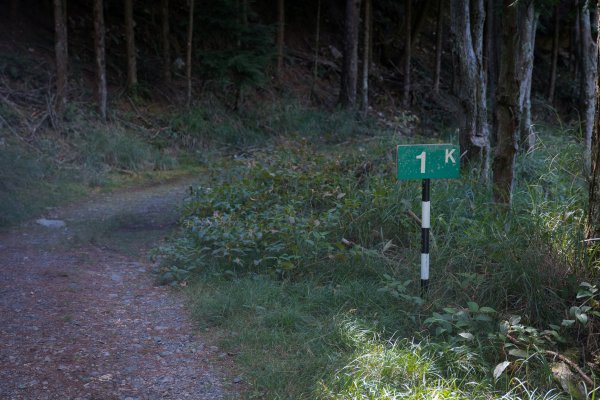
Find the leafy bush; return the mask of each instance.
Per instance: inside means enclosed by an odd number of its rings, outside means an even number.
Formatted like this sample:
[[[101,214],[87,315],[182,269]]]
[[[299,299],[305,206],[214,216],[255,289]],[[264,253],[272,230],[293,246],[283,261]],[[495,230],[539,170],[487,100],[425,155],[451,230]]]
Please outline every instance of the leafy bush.
[[[245,361],[264,390],[275,397],[290,392],[272,379],[263,381],[255,359],[269,346],[247,338],[268,334],[290,344],[311,339],[299,321],[309,319],[320,327],[316,342],[334,335],[331,319],[342,314],[370,327],[371,336],[355,346],[336,333],[336,343],[329,339],[322,354],[310,354],[311,373],[292,390],[302,398],[314,398],[315,382],[322,382],[320,396],[330,398],[558,398],[546,351],[564,351],[583,337],[581,319],[593,319],[591,298],[576,299],[578,281],[589,274],[579,242],[585,201],[585,182],[575,173],[577,146],[549,135],[536,152],[520,158],[518,182],[512,211],[489,204],[490,192],[476,177],[467,176],[455,181],[434,181],[432,191],[432,281],[428,297],[418,296],[419,224],[414,211],[420,208],[419,183],[394,181],[393,138],[382,136],[335,146],[309,144],[307,140],[289,141],[260,150],[252,150],[213,164],[204,186],[197,188],[184,210],[182,235],[162,248],[165,281],[189,278],[192,271],[199,277],[196,308],[202,317],[216,322],[228,332],[248,329],[244,340],[231,336],[230,340],[248,352]],[[270,293],[269,301],[295,308],[261,319],[260,326],[253,325],[258,284],[280,288]],[[323,306],[323,295],[329,287],[333,294],[361,286],[367,290],[359,303],[356,298]],[[418,373],[416,380],[403,367],[415,353],[431,368]],[[444,353],[459,351],[468,370],[460,370],[444,359]],[[587,358],[596,359],[598,352],[595,346],[585,348]],[[573,326],[560,326],[566,314],[572,316]],[[335,376],[323,379],[325,369],[334,366]],[[413,337],[419,340],[390,340],[399,337]],[[271,360],[284,368],[284,359]],[[337,360],[334,364],[325,362],[324,357]],[[594,319],[584,329],[597,326]],[[426,378],[431,385],[416,384]],[[355,362],[346,359],[354,351]],[[403,382],[411,382],[412,393]],[[302,286],[302,294],[292,290]]]

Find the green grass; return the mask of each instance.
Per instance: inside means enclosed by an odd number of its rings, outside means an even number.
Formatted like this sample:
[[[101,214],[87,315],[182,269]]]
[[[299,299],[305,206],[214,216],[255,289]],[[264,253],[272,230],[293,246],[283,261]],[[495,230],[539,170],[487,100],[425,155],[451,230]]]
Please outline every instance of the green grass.
[[[406,211],[420,214],[420,183],[394,181],[393,148],[397,139],[384,135],[364,141],[358,135],[343,145],[309,144],[305,141],[287,141],[212,164],[207,183],[198,189],[184,213],[183,233],[159,251],[163,256],[163,280],[190,279],[189,295],[195,318],[201,326],[217,329],[223,346],[235,356],[250,386],[248,398],[291,399],[390,399],[394,398],[487,399],[543,399],[568,398],[553,381],[549,363],[538,349],[566,351],[589,340],[583,350],[589,359],[600,356],[593,332],[599,320],[584,326],[560,326],[571,306],[579,304],[576,297],[578,283],[598,276],[580,244],[587,188],[579,173],[581,146],[574,139],[545,132],[535,152],[520,158],[513,209],[509,210],[491,204],[489,189],[473,176],[451,181],[434,181],[432,192],[432,285],[426,301],[419,298],[418,271],[420,227]],[[510,365],[496,380],[492,374],[495,366],[508,359]],[[517,337],[517,347],[506,338],[508,333]]]
[[[41,135],[28,145],[11,137],[2,138],[2,147],[0,151],[0,227],[6,228],[42,213],[48,208],[73,201],[82,197],[93,188],[114,188],[126,185],[138,185],[195,171],[197,167],[179,166],[176,155],[158,149],[136,133],[125,129],[119,125],[104,125],[85,120],[87,128],[80,131],[83,121],[76,121],[66,129],[65,137],[56,131]]]

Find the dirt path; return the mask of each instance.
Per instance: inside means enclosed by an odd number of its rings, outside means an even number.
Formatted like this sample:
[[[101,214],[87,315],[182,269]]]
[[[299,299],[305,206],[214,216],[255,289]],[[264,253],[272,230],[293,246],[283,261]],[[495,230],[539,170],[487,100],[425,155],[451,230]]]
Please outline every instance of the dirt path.
[[[95,197],[85,203],[50,212],[46,217],[60,219],[67,224],[62,228],[48,228],[33,222],[0,236],[0,399],[221,399],[227,397],[223,388],[224,374],[209,362],[218,349],[207,345],[195,335],[183,306],[182,298],[169,288],[156,286],[152,275],[149,271],[152,267],[146,256],[149,247],[173,228],[177,216],[176,207],[185,196],[189,181]]]

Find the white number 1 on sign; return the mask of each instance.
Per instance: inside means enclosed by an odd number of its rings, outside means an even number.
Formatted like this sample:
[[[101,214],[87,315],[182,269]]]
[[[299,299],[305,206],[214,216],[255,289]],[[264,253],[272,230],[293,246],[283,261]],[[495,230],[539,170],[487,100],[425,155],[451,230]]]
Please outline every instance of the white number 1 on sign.
[[[416,156],[416,159],[420,159],[421,160],[420,171],[421,173],[425,173],[426,171],[425,167],[426,165],[426,152],[422,152],[420,155]]]

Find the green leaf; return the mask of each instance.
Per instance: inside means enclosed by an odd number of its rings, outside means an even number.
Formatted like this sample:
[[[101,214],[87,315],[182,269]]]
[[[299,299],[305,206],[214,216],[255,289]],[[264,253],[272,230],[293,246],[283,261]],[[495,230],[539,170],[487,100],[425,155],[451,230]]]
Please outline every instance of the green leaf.
[[[471,301],[467,303],[467,304],[469,308],[472,312],[477,312],[479,311],[479,307],[477,303]]]
[[[561,324],[561,325],[565,327],[569,327],[573,325],[575,322],[575,320],[570,320],[564,319]]]
[[[468,332],[462,332],[458,333],[459,336],[467,340],[472,340],[474,339],[474,335]]]
[[[583,313],[577,313],[576,316],[577,320],[581,323],[585,325],[588,321],[588,317],[587,314]]]
[[[576,298],[592,297],[593,295],[593,293],[591,291],[583,289],[582,289],[578,291]]]
[[[437,327],[435,332],[436,336],[439,336],[448,331],[444,328],[440,327]]]
[[[499,379],[499,378],[510,364],[510,362],[509,361],[505,361],[496,365],[493,371],[493,376],[495,380]]]
[[[518,358],[523,358],[523,359],[528,357],[528,355],[526,351],[516,348],[509,350],[508,354]]]
[[[485,313],[492,314],[496,313],[496,310],[490,307],[484,307],[486,306],[482,307],[479,310],[480,313]]]

